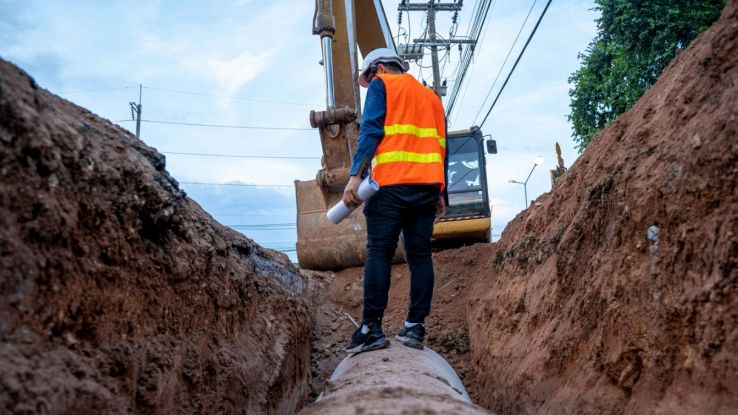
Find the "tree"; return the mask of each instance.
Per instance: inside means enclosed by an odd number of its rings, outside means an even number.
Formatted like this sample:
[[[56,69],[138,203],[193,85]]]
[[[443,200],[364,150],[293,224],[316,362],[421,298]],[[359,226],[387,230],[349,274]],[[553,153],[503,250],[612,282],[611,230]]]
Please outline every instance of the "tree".
[[[595,0],[597,10],[601,12],[601,16],[597,21],[598,34],[583,53],[578,54],[583,65],[568,79],[572,87],[569,92],[571,113],[568,117],[573,126],[572,135],[581,152],[598,133],[618,116],[630,109],[646,90],[653,85],[663,70],[676,55],[677,50],[685,48],[697,35],[708,28],[718,18],[726,0]]]

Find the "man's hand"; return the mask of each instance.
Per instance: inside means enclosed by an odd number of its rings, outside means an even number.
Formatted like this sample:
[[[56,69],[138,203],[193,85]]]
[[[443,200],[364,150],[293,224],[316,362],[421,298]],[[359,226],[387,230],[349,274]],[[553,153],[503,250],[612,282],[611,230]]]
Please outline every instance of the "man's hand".
[[[361,178],[357,175],[358,176],[351,176],[347,185],[344,191],[343,197],[343,201],[346,206],[353,209],[359,206],[363,202],[359,197],[358,192],[359,186],[361,182]]]
[[[437,223],[440,219],[440,218],[444,216],[446,212],[446,205],[445,200],[443,194],[441,194],[437,206],[435,222]]]

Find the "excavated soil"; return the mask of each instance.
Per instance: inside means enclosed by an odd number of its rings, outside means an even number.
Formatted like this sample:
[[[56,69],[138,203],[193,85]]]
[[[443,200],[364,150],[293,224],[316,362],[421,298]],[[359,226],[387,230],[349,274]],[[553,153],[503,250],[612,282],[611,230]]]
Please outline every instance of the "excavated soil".
[[[729,1],[720,20],[677,56],[652,89],[627,113],[602,132],[552,190],[513,220],[497,244],[477,245],[433,255],[437,274],[432,313],[428,320],[429,344],[457,368],[474,402],[499,414],[570,413],[738,414],[738,114],[738,1]],[[361,310],[362,268],[340,271],[327,284],[327,300],[359,318]],[[393,335],[404,319],[408,292],[408,274],[405,265],[394,267],[385,332]],[[352,330],[342,323],[344,342]]]
[[[361,311],[361,267],[334,273],[298,273],[285,258],[218,224],[183,193],[164,169],[164,157],[120,128],[42,90],[20,70],[0,60],[0,366],[0,408],[7,413],[281,413],[294,411],[304,398],[311,402],[330,382],[325,381],[344,355],[343,346],[354,328],[347,313],[358,319]],[[498,242],[434,254],[436,281],[432,315],[428,319],[428,343],[456,368],[474,402],[501,414],[542,413],[578,413],[733,414],[738,412],[738,19],[738,1],[731,0],[717,23],[682,52],[635,107],[603,131],[555,186],[511,222]],[[384,331],[390,336],[401,327],[407,303],[408,271],[395,265]]]
[[[553,189],[509,224],[496,247],[476,247],[467,257],[476,261],[465,272],[487,276],[472,287],[467,317],[470,336],[471,364],[481,390],[478,402],[501,413],[595,413],[738,414],[738,114],[738,1],[729,1],[720,20],[682,51],[638,103],[599,135]]]
[[[0,413],[290,413],[307,394],[312,310],[304,294],[308,283],[282,254],[262,248],[243,236],[218,224],[182,191],[165,170],[165,158],[122,129],[40,88],[32,79],[11,64],[0,60],[0,325]]]

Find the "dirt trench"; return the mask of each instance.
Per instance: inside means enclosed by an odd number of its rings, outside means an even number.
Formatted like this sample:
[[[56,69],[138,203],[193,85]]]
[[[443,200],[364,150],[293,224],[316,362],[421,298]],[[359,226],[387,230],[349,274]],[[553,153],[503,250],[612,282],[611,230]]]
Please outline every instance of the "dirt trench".
[[[428,320],[429,343],[455,366],[474,402],[499,414],[633,414],[738,414],[738,1],[729,1],[720,20],[682,51],[635,107],[603,131],[549,193],[543,195],[509,224],[498,243],[476,245],[434,255],[436,279],[432,313]],[[321,310],[312,362],[313,390],[337,358],[341,342],[328,339],[335,329],[350,333],[350,324],[340,316],[345,311],[358,318],[361,311],[362,268],[352,268],[326,277],[326,305]],[[409,274],[403,265],[394,267],[385,331],[393,335],[405,318]]]
[[[362,269],[356,268],[334,273],[298,272],[286,258],[217,223],[180,189],[165,169],[165,158],[123,129],[45,91],[14,65],[0,60],[0,407],[4,413],[292,413],[317,398],[344,353],[343,346],[354,327],[346,315],[360,316]],[[604,130],[556,185],[510,223],[498,243],[472,246],[435,254],[436,284],[427,342],[456,368],[474,402],[499,414],[558,413],[732,414],[738,412],[738,32],[738,0],[727,4],[722,18],[681,53],[633,109]],[[395,267],[384,331],[393,335],[405,318],[409,274],[402,264]]]

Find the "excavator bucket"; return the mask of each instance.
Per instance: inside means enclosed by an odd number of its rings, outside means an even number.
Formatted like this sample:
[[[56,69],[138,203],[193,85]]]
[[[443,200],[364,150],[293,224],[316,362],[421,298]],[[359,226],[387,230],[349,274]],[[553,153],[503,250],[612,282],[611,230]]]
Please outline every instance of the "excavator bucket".
[[[326,200],[321,189],[315,180],[305,181],[296,180],[295,185],[297,200],[297,254],[300,267],[305,269],[322,270],[335,270],[363,265],[365,257],[366,237],[366,225],[363,213],[358,209],[337,225],[329,222],[326,216],[327,209],[340,200],[341,194],[332,195],[332,199]]]
[[[353,152],[357,145],[359,126],[357,119],[360,114],[360,94],[355,81],[358,67],[357,45],[365,54],[378,47],[389,47],[394,49],[394,43],[382,5],[378,0],[349,0],[345,1],[317,0],[312,33],[320,36],[323,56],[322,63],[326,79],[326,110],[312,111],[310,115],[310,124],[319,131],[323,153],[322,167],[318,172],[314,181],[295,181],[297,204],[297,256],[301,268],[317,270],[334,270],[363,265],[365,257],[366,239],[366,226],[364,216],[360,208],[337,225],[330,223],[326,216],[327,210],[341,199],[348,178]],[[394,259],[399,262],[403,257],[398,248]]]

